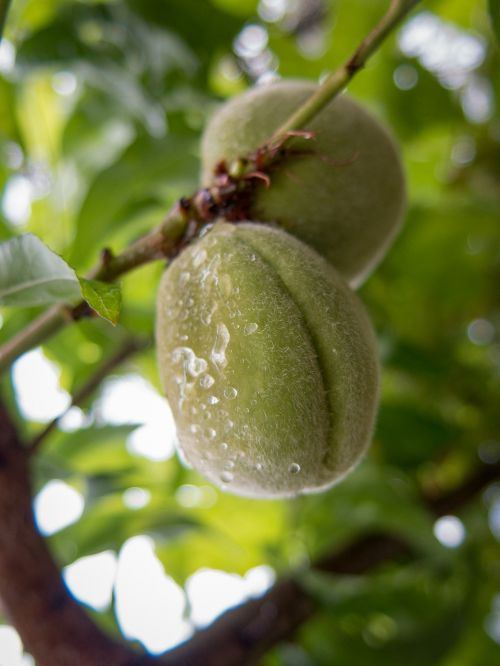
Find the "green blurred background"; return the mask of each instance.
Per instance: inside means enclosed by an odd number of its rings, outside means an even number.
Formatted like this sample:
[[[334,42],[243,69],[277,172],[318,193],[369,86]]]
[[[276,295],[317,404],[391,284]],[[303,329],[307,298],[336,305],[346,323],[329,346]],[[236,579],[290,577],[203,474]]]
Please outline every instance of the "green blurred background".
[[[165,568],[158,572],[178,597],[173,613],[182,624],[177,640],[147,598],[137,603],[158,624],[157,641],[134,635],[156,653],[188,635],[197,620],[195,596],[184,597],[185,582],[205,568],[248,578],[220,577],[223,580],[249,580],[248,571],[260,572],[264,588],[273,577],[300,568],[365,531],[383,527],[412,541],[421,557],[409,567],[388,566],[375,575],[311,581],[322,608],[290,643],[274,649],[262,662],[268,666],[489,666],[500,662],[500,485],[496,484],[454,516],[436,521],[424,507],[420,495],[433,496],[457,486],[481,460],[486,465],[500,462],[500,3],[468,0],[435,0],[421,3],[352,82],[349,90],[389,125],[399,139],[408,175],[410,206],[404,228],[385,260],[360,291],[376,325],[383,364],[383,392],[376,437],[364,463],[335,489],[288,502],[253,501],[222,494],[172,455],[172,430],[160,393],[153,349],[137,354],[46,442],[35,461],[36,490],[42,496],[57,480],[76,492],[84,506],[68,526],[45,527],[58,561],[64,567],[98,553],[109,553],[111,577],[99,604],[86,600],[93,615],[109,632],[135,632],[114,610],[127,543],[148,549]],[[189,194],[198,186],[199,137],[206,119],[223,99],[276,76],[319,79],[340,64],[377,21],[389,3],[381,0],[13,0],[0,57],[0,241],[28,231],[36,234],[81,273],[92,265],[104,245],[118,250],[158,223],[180,195]],[[33,404],[50,391],[43,384],[45,374],[71,395],[106,357],[132,336],[149,338],[154,328],[155,291],[163,266],[150,264],[123,279],[123,309],[118,327],[101,320],[84,321],[64,330],[37,352],[20,360],[3,384],[25,436],[35,436],[68,397],[34,411]],[[37,311],[2,308],[0,312],[0,341],[8,339],[34,317]]]

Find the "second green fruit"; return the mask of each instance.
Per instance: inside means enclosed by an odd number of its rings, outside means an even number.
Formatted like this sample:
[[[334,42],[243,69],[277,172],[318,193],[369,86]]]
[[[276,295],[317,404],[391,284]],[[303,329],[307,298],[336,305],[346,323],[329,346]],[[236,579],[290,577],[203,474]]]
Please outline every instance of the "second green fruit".
[[[406,203],[404,175],[398,149],[389,133],[376,118],[345,94],[333,100],[305,129],[315,132],[316,138],[312,140],[294,139],[294,149],[312,153],[287,157],[271,175],[271,187],[259,186],[249,216],[255,220],[275,223],[311,246],[326,257],[353,287],[359,286],[381,259],[400,227]],[[230,161],[247,155],[264,144],[282,124],[318,87],[313,83],[298,81],[283,81],[271,85],[254,88],[224,104],[213,116],[204,133],[202,148],[203,183],[206,187],[212,182],[214,166],[221,160]]]

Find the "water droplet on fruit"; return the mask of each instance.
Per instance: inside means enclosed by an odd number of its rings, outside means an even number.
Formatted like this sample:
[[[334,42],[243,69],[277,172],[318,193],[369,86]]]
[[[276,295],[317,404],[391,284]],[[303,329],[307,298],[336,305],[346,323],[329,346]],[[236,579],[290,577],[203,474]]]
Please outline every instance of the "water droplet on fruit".
[[[224,391],[224,396],[229,400],[235,399],[236,398],[238,393],[236,389],[233,387],[227,387]]]
[[[179,278],[179,282],[178,280],[179,287],[184,287],[187,283],[189,280],[191,276],[189,272],[185,271],[184,271],[180,273]]]
[[[299,464],[297,463],[293,463],[289,466],[288,471],[292,474],[296,474],[300,472],[301,468]]]
[[[225,470],[229,470],[233,469],[235,465],[234,461],[230,460],[225,463],[224,468]]]
[[[172,353],[172,360],[175,364],[181,362],[186,372],[190,374],[191,376],[196,377],[207,369],[208,364],[205,359],[196,356],[196,355],[192,349],[188,347],[176,347]]]
[[[226,325],[220,322],[217,326],[216,336],[210,356],[213,363],[218,366],[224,367],[227,365],[226,350],[230,340],[230,335]]]
[[[197,251],[197,252],[193,254],[193,266],[197,268],[198,267],[205,261],[207,257],[207,253],[206,250],[202,249]]]
[[[214,378],[210,375],[209,374],[205,374],[200,377],[200,378],[199,382],[201,387],[205,389],[207,389],[211,387],[215,382]]]
[[[247,324],[244,329],[244,334],[248,336],[254,334],[258,329],[258,324],[254,322]]]
[[[216,433],[215,429],[211,428],[207,428],[205,431],[205,436],[209,439],[214,439],[216,435]]]
[[[222,442],[220,445],[221,450],[226,451],[228,448],[228,444],[226,442]]]
[[[234,477],[234,476],[231,472],[227,471],[223,471],[221,475],[220,476],[221,481],[225,483],[228,483],[232,481]]]
[[[263,469],[263,465],[260,463],[256,463],[255,468],[257,471],[261,471]]]
[[[212,322],[212,318],[214,313],[217,309],[217,303],[213,303],[208,306],[209,308],[208,310],[203,312],[200,316],[200,318],[203,324],[208,326]]]
[[[213,396],[209,396],[207,402],[212,405],[216,404],[220,401],[219,400],[217,397],[212,395]]]

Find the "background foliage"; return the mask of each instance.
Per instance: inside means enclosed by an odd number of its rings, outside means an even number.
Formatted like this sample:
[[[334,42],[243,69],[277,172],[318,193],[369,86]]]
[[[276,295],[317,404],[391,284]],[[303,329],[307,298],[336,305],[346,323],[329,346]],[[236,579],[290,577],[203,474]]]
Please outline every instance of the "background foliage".
[[[135,454],[125,445],[134,426],[103,424],[98,409],[99,392],[85,407],[90,416],[84,428],[56,432],[44,443],[35,465],[37,490],[53,479],[63,479],[85,494],[83,518],[51,538],[60,565],[108,548],[117,550],[132,535],[151,534],[166,572],[181,584],[201,566],[241,573],[266,562],[280,573],[299,567],[364,530],[383,527],[402,534],[418,547],[422,559],[406,568],[390,567],[363,579],[304,577],[323,607],[292,644],[275,649],[264,661],[269,666],[371,664],[476,666],[498,663],[500,651],[499,489],[494,486],[463,513],[465,542],[455,550],[444,546],[433,535],[433,520],[418,498],[454,487],[478,461],[497,462],[500,458],[500,250],[499,235],[500,171],[500,52],[494,36],[500,21],[497,2],[427,1],[385,45],[349,88],[391,126],[401,143],[409,181],[410,207],[405,227],[389,255],[360,291],[377,327],[384,367],[382,403],[373,448],[359,469],[331,492],[285,502],[245,500],[212,489],[175,457],[157,463]],[[198,137],[208,116],[222,99],[273,73],[317,79],[342,61],[382,14],[387,3],[380,0],[338,0],[286,3],[251,0],[127,0],[117,1],[15,0],[11,9],[1,63],[0,90],[0,241],[28,231],[37,235],[82,275],[106,244],[118,250],[160,221],[175,199],[198,187]],[[60,367],[62,386],[72,394],[129,335],[150,337],[153,331],[155,293],[162,266],[155,263],[123,279],[123,308],[116,328],[102,320],[83,321],[63,331],[44,346],[44,353]],[[141,374],[160,392],[153,349],[147,349],[115,372]],[[0,340],[7,340],[38,312],[36,308],[19,309],[1,308]],[[121,495],[129,486],[149,490],[152,500],[140,511],[125,507]],[[8,201],[16,187],[25,193],[26,211],[14,213]],[[185,485],[203,489],[192,507],[179,500]],[[41,426],[19,416],[19,426],[27,438],[39,432]],[[111,609],[96,618],[116,632]],[[4,376],[3,389],[15,404],[12,381]]]

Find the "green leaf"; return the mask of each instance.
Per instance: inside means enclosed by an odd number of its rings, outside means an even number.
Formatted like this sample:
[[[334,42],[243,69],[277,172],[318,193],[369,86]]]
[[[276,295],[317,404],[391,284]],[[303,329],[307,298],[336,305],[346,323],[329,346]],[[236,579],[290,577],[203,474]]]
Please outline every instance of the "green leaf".
[[[27,234],[14,238],[0,244],[0,305],[27,307],[62,302],[72,302],[78,300],[80,296],[80,288],[78,280],[74,271],[65,261],[46,246],[39,238],[32,234]]]
[[[100,316],[115,325],[118,321],[121,307],[121,290],[120,286],[114,283],[107,283],[96,280],[89,280],[84,278],[80,278],[81,291],[84,299],[96,312]]]
[[[489,13],[492,26],[497,39],[500,43],[500,0],[489,0],[488,5]]]

